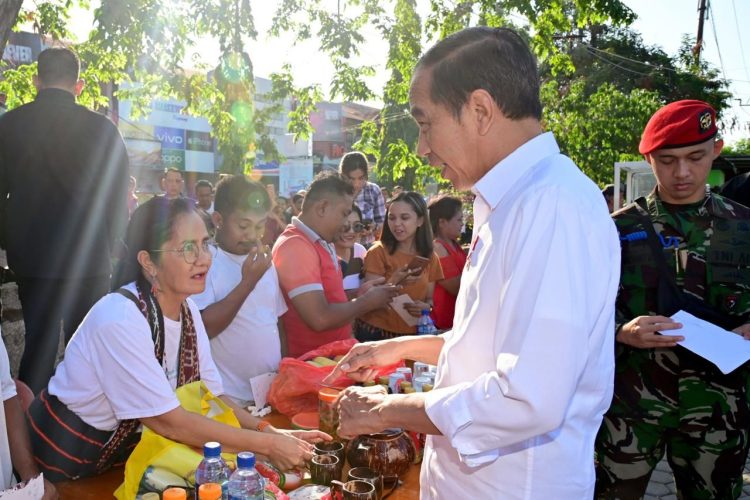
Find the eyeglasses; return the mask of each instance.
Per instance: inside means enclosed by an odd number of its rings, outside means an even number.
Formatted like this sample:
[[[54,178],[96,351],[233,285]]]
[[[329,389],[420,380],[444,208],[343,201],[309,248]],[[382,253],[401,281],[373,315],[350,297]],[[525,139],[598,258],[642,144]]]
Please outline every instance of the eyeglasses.
[[[342,227],[342,232],[350,232],[352,231],[356,233],[362,232],[365,229],[365,225],[360,222],[354,222],[356,223],[345,225],[347,226]]]
[[[175,252],[181,254],[187,264],[194,264],[198,259],[201,253],[208,253],[210,250],[210,245],[208,240],[199,243],[191,242],[192,241],[185,242],[181,248],[173,249],[161,249],[151,250],[151,252]]]

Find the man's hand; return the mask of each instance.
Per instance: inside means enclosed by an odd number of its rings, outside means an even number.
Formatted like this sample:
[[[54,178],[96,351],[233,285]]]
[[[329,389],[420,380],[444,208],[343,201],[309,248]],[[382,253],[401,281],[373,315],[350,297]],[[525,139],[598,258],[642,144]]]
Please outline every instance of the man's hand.
[[[745,324],[738,327],[733,330],[732,331],[741,335],[747,340],[750,340],[750,322]]]
[[[400,293],[400,287],[387,284],[371,286],[364,294],[357,299],[359,301],[364,301],[368,308],[368,311],[385,307]]]
[[[682,324],[675,322],[671,318],[663,316],[639,316],[622,326],[616,337],[616,341],[638,348],[664,348],[677,346],[676,345],[685,338],[678,335],[659,335],[658,332],[668,330],[674,330],[682,328]]]
[[[390,340],[385,341],[360,343],[353,346],[349,352],[341,359],[334,369],[323,381],[323,383],[329,384],[343,374],[356,381],[361,382],[371,380],[373,375],[378,367],[390,365],[398,362],[402,359],[402,355],[399,349],[401,342]]]
[[[349,387],[340,394],[336,403],[339,410],[339,426],[337,432],[340,437],[351,438],[361,434],[369,434],[381,432],[385,427],[381,420],[376,407],[384,401],[387,396],[387,392],[383,386],[378,385],[371,387]]]
[[[366,281],[362,282],[356,292],[356,297],[360,297],[367,293],[370,289],[376,286],[385,284],[386,281],[384,277],[379,277]]]
[[[272,258],[270,250],[268,246],[262,246],[259,241],[256,247],[248,255],[243,264],[241,272],[242,274],[242,280],[254,288],[255,286],[272,264]]]

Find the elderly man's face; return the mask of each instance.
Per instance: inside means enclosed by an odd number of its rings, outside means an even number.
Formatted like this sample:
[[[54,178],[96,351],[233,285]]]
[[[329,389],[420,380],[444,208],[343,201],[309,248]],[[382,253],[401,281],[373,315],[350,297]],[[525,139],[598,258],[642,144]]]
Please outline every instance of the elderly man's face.
[[[455,188],[461,190],[470,188],[477,181],[476,141],[477,131],[470,128],[467,120],[459,121],[446,106],[433,102],[430,95],[432,72],[428,69],[418,69],[413,78],[410,91],[410,100],[411,114],[419,126],[419,135],[417,152],[428,159],[430,165],[441,168],[441,176],[451,181]]]

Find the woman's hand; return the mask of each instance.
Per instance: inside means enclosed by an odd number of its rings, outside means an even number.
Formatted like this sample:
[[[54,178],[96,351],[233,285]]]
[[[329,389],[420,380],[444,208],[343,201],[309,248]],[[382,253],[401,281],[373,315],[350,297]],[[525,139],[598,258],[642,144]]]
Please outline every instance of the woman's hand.
[[[408,268],[408,265],[404,265],[404,266],[400,268],[393,272],[388,281],[390,284],[408,286],[415,283],[418,279],[418,275],[421,274],[422,270],[418,268],[413,270]]]
[[[425,310],[430,311],[431,308],[429,304],[421,301],[414,301],[403,306],[412,316],[417,317],[421,317],[422,311]]]
[[[304,468],[307,461],[311,460],[313,453],[313,445],[295,436],[284,433],[274,433],[269,453],[267,455],[272,464],[284,471],[296,468]]]
[[[313,444],[325,441],[331,441],[333,438],[328,434],[318,430],[296,430],[276,429],[277,433],[294,437]]]

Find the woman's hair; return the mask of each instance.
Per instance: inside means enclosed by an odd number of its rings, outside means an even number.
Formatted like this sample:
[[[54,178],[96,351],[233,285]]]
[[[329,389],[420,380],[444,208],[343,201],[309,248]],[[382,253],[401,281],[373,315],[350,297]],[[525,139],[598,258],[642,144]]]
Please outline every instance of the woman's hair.
[[[428,205],[429,213],[433,234],[437,236],[439,232],[439,220],[441,219],[450,220],[462,211],[462,203],[460,199],[449,195],[442,195],[432,199]]]
[[[391,255],[396,252],[398,242],[391,231],[388,222],[389,214],[393,203],[400,202],[408,203],[414,211],[418,217],[423,217],[423,224],[416,229],[415,240],[417,254],[423,257],[430,258],[433,252],[433,236],[430,222],[430,218],[425,201],[420,194],[412,191],[403,191],[391,200],[385,215],[385,222],[383,226],[380,240]]]
[[[357,214],[358,216],[359,218],[361,222],[363,217],[361,211],[357,204],[356,203],[352,205],[352,212],[358,213]]]
[[[143,250],[149,252],[153,261],[158,262],[161,254],[152,250],[159,250],[163,244],[171,239],[176,221],[181,215],[195,213],[195,206],[193,201],[185,198],[178,198],[170,200],[162,196],[156,196],[138,207],[133,213],[128,226],[125,239],[126,256],[119,262],[112,281],[112,290],[116,290],[124,285],[134,281],[140,281],[142,285],[147,285],[137,258],[139,252]]]

